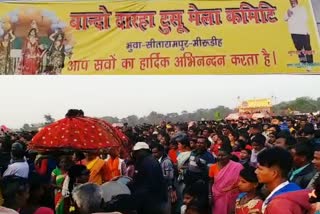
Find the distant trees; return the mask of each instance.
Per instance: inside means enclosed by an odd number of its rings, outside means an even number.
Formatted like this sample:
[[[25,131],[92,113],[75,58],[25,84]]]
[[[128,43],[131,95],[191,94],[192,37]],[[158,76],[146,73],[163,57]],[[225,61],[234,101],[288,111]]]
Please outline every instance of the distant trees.
[[[198,121],[202,119],[202,118],[206,120],[220,120],[224,118],[230,113],[234,110],[231,109],[223,106],[218,106],[218,107],[210,109],[200,109],[193,112],[189,112],[185,110],[181,112],[181,114],[174,112],[164,114],[153,111],[148,115],[139,118],[139,117],[135,115],[131,115],[125,118],[119,119],[119,118],[107,116],[102,118],[110,122],[111,123],[127,123],[132,126],[145,123],[154,124],[159,124],[162,120],[174,122],[181,122],[194,121],[192,120]]]
[[[274,106],[273,109],[276,115],[277,114],[283,114],[284,112],[291,111],[299,111],[303,113],[307,113],[319,111],[320,109],[320,98],[314,99],[313,99],[309,97],[300,97],[296,99],[291,101],[286,102],[282,102]]]
[[[27,131],[31,131],[31,128],[29,124],[24,124],[22,128],[22,130]]]
[[[131,115],[125,118],[120,118],[116,117],[108,116],[101,118],[111,123],[127,123],[132,126],[145,123],[154,124],[159,124],[162,120],[174,122],[200,121],[201,119],[210,120],[220,120],[225,118],[229,114],[234,110],[224,106],[217,106],[216,108],[206,109],[199,109],[193,112],[189,112],[185,110],[181,111],[181,114],[175,112],[164,114],[153,111],[147,116],[139,117],[136,115]],[[320,110],[320,97],[316,99],[313,99],[309,97],[299,97],[294,100],[290,101],[282,102],[278,104],[273,106],[273,112],[277,115],[286,114],[293,111],[299,111],[305,113],[315,112]],[[35,129],[38,127],[44,126],[54,122],[56,120],[49,114],[44,115],[45,122],[40,124],[35,125],[23,124],[22,130],[30,131]]]
[[[47,125],[52,123],[56,120],[49,114],[45,114],[47,115],[44,115],[45,121],[45,125]]]

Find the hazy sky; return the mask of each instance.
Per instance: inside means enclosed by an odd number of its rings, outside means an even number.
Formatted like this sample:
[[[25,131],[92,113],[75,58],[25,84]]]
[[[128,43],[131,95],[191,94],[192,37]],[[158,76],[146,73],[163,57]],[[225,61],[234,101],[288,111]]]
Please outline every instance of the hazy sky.
[[[11,128],[19,128],[25,123],[35,123],[44,121],[43,115],[49,113],[56,119],[63,118],[69,108],[82,108],[87,116],[112,116],[125,117],[132,114],[142,116],[154,111],[163,113],[187,111],[193,111],[199,108],[210,108],[222,105],[234,108],[237,104],[237,95],[242,99],[259,98],[277,96],[276,102],[293,99],[301,96],[320,97],[320,76],[297,76],[275,75],[264,76],[257,76],[4,76],[0,77],[0,100],[1,105],[0,116],[0,124],[4,124]]]

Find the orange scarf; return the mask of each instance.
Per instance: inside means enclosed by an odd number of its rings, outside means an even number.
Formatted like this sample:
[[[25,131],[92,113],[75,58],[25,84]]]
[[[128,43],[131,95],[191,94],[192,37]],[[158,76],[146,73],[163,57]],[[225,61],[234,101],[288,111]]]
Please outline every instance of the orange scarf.
[[[110,180],[121,175],[119,168],[119,163],[120,161],[118,157],[114,159],[113,159],[110,157],[107,161],[108,175],[108,180]]]

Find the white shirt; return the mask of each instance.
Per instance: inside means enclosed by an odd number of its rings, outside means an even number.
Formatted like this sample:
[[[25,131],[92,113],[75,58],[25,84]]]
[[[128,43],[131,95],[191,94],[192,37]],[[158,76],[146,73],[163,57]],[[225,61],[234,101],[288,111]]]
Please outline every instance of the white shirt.
[[[180,209],[181,210],[181,214],[185,214],[187,207],[186,205],[182,205]]]
[[[21,177],[26,178],[28,178],[29,172],[29,166],[27,162],[25,161],[23,162],[17,162],[10,164],[5,172],[4,171],[3,177],[12,175]]]
[[[288,23],[289,31],[291,34],[308,35],[309,34],[308,23],[308,14],[305,8],[301,6],[298,5],[293,8],[289,9],[293,14],[289,18],[287,13],[285,16],[285,21],[289,22]]]
[[[285,182],[284,182],[277,186],[269,195],[265,200],[262,206],[262,213],[264,213],[268,203],[269,203],[270,198],[279,190],[283,188],[284,187],[290,183],[287,181]]]
[[[18,212],[12,209],[11,209],[4,207],[0,206],[0,213],[3,214],[20,214]]]
[[[250,163],[254,166],[258,165],[257,164],[257,158],[258,154],[264,150],[265,150],[265,148],[261,149],[263,150],[257,151],[254,149],[253,148],[252,153],[250,159]]]
[[[160,163],[161,163],[163,156],[159,158],[158,161]]]

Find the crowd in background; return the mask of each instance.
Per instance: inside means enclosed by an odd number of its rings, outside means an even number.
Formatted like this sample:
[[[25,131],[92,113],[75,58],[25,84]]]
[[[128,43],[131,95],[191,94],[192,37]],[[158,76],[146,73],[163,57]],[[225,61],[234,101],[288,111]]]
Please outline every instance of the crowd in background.
[[[149,214],[187,214],[194,213],[205,214],[210,213],[214,214],[285,213],[315,213],[320,199],[320,117],[311,114],[297,117],[275,117],[271,119],[240,119],[236,121],[193,121],[186,123],[172,123],[163,121],[155,125],[147,124],[131,127],[126,124],[118,128],[130,138],[129,148],[110,148],[92,152],[56,151],[40,152],[27,150],[27,145],[35,133],[27,132],[3,132],[0,140],[1,150],[0,160],[1,182],[0,213],[29,214],[107,213],[111,212]]]

